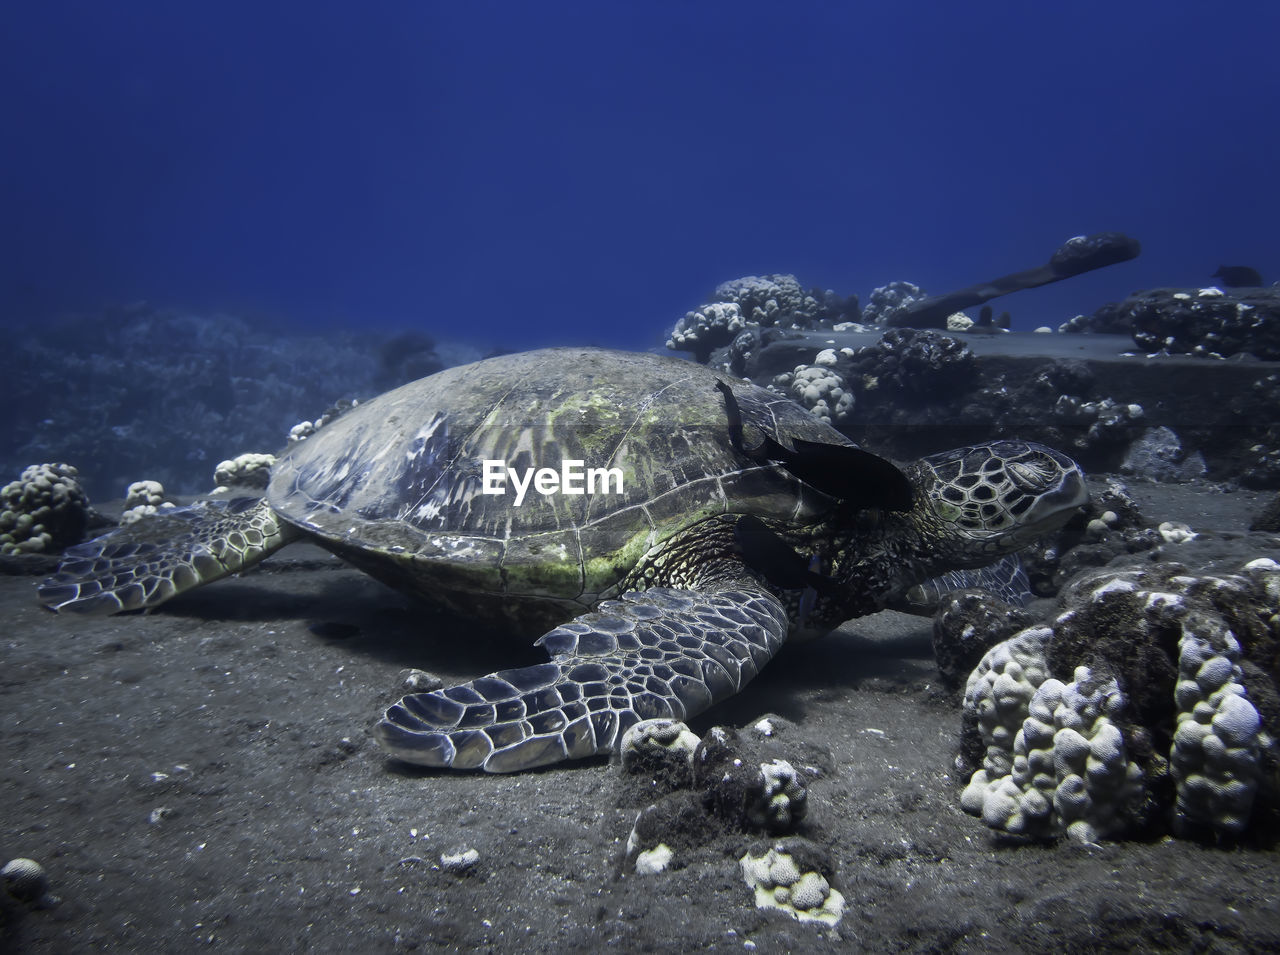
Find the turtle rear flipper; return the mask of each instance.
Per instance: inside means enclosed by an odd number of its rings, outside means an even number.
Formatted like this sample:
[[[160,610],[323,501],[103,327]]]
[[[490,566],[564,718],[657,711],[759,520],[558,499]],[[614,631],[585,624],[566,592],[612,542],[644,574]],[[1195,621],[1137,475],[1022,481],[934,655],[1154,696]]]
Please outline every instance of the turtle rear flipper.
[[[640,720],[660,717],[689,718],[742,689],[771,658],[787,636],[787,615],[778,601],[764,591],[746,587],[710,591],[657,588],[602,603],[599,608],[547,633],[538,641],[553,656],[550,663],[498,672],[458,686],[406,696],[388,709],[373,730],[380,743],[397,759],[427,766],[509,772],[615,751],[625,730]]]
[[[157,606],[177,594],[244,569],[295,538],[291,526],[281,523],[266,503],[249,497],[225,502],[200,502],[191,506],[162,511],[67,550],[57,571],[37,588],[40,601],[52,610],[108,614]]]

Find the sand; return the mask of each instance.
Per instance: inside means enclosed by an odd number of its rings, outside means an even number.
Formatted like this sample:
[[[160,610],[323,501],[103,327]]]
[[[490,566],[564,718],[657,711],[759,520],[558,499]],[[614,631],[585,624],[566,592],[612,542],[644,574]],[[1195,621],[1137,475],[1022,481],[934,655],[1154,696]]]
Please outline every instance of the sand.
[[[930,651],[930,620],[886,612],[849,623],[823,641],[786,649],[746,691],[695,722],[694,729],[747,725],[770,713],[826,767],[810,784],[806,836],[831,853],[848,910],[836,928],[816,927],[755,907],[736,861],[756,837],[721,834],[654,875],[622,874],[623,845],[642,803],[618,767],[602,759],[513,776],[417,771],[383,757],[368,729],[411,665],[452,681],[539,660],[539,652],[472,637],[464,621],[437,616],[311,547],[294,546],[242,577],[180,597],[154,613],[112,618],[54,615],[37,606],[32,577],[2,577],[4,772],[0,780],[0,859],[29,856],[46,866],[57,903],[32,909],[0,894],[0,945],[12,952],[159,951],[673,951],[1274,951],[1280,949],[1280,854],[1271,846],[1224,849],[1175,840],[1082,847],[1002,844],[961,809],[953,761],[960,722],[955,696],[942,691]],[[1170,555],[1196,566],[1280,554],[1276,537],[1245,532],[1267,495],[1190,486],[1130,485],[1151,521],[1184,520],[1205,536]],[[467,848],[479,854],[471,868],[451,872],[440,858]]]

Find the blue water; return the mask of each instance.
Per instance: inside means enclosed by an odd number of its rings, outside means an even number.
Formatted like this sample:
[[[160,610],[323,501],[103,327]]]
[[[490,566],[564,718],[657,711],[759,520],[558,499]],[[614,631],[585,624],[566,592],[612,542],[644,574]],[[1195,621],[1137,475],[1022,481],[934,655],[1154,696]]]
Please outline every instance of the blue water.
[[[0,86],[5,132],[0,158],[0,317],[20,329],[58,311],[136,300],[262,316],[302,328],[389,327],[512,347],[573,342],[649,347],[719,282],[749,273],[794,272],[804,284],[860,293],[899,278],[939,292],[1040,263],[1070,235],[1120,229],[1144,242],[1140,260],[1005,300],[1018,328],[1058,322],[1142,287],[1204,283],[1220,263],[1254,265],[1270,281],[1280,277],[1277,243],[1280,74],[1274,56],[1280,9],[1275,3],[1021,2],[543,2],[61,2],[6,4],[0,24]]]

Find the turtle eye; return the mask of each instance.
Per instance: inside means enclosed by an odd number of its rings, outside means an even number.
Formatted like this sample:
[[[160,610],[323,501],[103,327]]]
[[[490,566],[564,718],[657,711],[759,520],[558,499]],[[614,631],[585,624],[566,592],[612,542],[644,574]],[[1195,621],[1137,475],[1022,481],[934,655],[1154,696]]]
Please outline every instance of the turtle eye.
[[[1010,462],[1007,466],[1007,473],[1015,485],[1024,492],[1038,494],[1048,490],[1056,478],[1059,469],[1050,462],[1039,457],[1030,460]]]

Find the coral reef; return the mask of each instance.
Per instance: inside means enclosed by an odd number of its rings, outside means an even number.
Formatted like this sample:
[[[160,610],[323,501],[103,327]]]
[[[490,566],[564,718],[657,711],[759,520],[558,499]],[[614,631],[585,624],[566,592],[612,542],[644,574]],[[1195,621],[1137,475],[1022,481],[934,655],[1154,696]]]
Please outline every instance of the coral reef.
[[[115,497],[142,469],[176,495],[206,492],[209,464],[248,448],[278,448],[302,408],[327,406],[335,395],[371,395],[380,390],[379,341],[371,336],[282,334],[233,316],[191,314],[139,306],[118,312],[89,314],[53,322],[33,332],[16,347],[5,382],[21,414],[0,422],[0,468],[16,472],[29,461],[70,461],[79,465],[81,485],[93,499]]]
[[[773,381],[774,388],[788,395],[808,409],[813,414],[831,424],[838,425],[844,422],[854,409],[854,398],[842,376],[830,366],[835,362],[820,362],[815,364],[797,366],[792,373],[778,376]]]
[[[19,479],[6,484],[0,491],[0,554],[40,553],[57,551],[82,539],[90,517],[89,499],[80,484],[78,469],[67,464],[47,463],[24,468]]]
[[[824,870],[830,872],[830,860],[809,845],[798,839],[780,842],[759,854],[746,853],[739,861],[744,880],[753,891],[757,908],[778,908],[800,921],[815,921],[834,927],[844,914],[845,902],[843,895],[832,887]]]
[[[1237,290],[1227,293],[1215,288],[1183,291],[1153,290],[1130,297],[1127,301],[1127,312],[1136,346],[1148,352],[1164,351],[1210,357],[1225,357],[1245,352],[1263,360],[1280,360],[1280,289]]]
[[[700,741],[682,721],[665,718],[656,718],[641,721],[628,728],[620,744],[620,757],[623,771],[632,775],[646,775],[655,789],[666,792],[691,786],[694,775],[694,756]]]
[[[844,896],[832,887],[836,864],[820,846],[802,835],[808,807],[807,778],[815,778],[827,771],[822,768],[829,757],[793,738],[794,727],[777,716],[765,716],[743,731],[714,726],[700,741],[682,722],[666,719],[645,720],[628,729],[621,748],[622,773],[640,799],[656,799],[641,810],[627,839],[624,868],[641,877],[687,866],[696,852],[704,851],[721,835],[765,834],[786,837],[774,843],[755,842],[738,861],[741,871],[758,907],[780,909],[797,920],[833,925],[843,916]]]
[[[922,403],[941,401],[951,402],[973,384],[975,368],[973,353],[962,341],[937,331],[905,328],[888,330],[876,344],[858,349],[839,366],[847,380],[854,383],[859,398],[874,406],[890,407],[906,412]]]
[[[714,291],[713,302],[733,304],[737,306],[743,319],[761,327],[782,326],[801,328],[813,327],[816,322],[826,316],[827,305],[801,287],[793,274],[771,274],[763,276],[748,276],[722,283]]]
[[[939,671],[948,686],[959,687],[990,648],[1033,624],[1034,619],[1028,612],[981,590],[966,589],[951,593],[940,604],[933,620],[933,648]]]
[[[124,509],[119,522],[124,525],[154,514],[162,507],[174,505],[165,503],[165,491],[160,482],[145,480],[131,483],[127,488],[124,503]]]
[[[1215,287],[1178,289],[1170,288],[1140,291],[1119,302],[1105,305],[1087,319],[1079,316],[1060,327],[1060,331],[1128,332],[1138,348],[1149,353],[1162,352],[1219,358],[1246,353],[1263,360],[1280,360],[1280,288],[1240,288],[1225,292]]]
[[[214,475],[214,484],[221,489],[243,489],[260,490],[267,488],[270,477],[270,470],[276,462],[275,455],[249,452],[221,462],[217,465]]]
[[[871,325],[886,325],[894,313],[915,302],[923,300],[927,296],[920,287],[905,281],[893,281],[884,286],[877,287],[872,292],[867,303],[862,310],[862,322]]]
[[[1055,425],[1074,434],[1071,444],[1079,450],[1096,449],[1100,447],[1127,448],[1131,439],[1142,431],[1145,411],[1140,404],[1118,402],[1110,398],[1092,401],[1084,400],[1073,395],[1063,394],[1051,409]]]
[[[677,322],[666,342],[668,349],[692,351],[699,362],[708,363],[713,350],[730,346],[726,364],[741,375],[748,354],[758,347],[765,336],[783,329],[829,328],[842,322],[856,322],[860,316],[857,296],[843,298],[828,290],[804,290],[792,274],[771,274],[763,276],[748,276],[722,283],[714,291],[711,301],[689,312]]]
[[[990,649],[968,679],[964,704],[964,759],[981,764],[962,796],[962,806],[998,832],[1040,838],[1064,835],[1083,842],[1167,832],[1182,836],[1235,839],[1254,826],[1273,829],[1278,805],[1276,737],[1280,730],[1280,614],[1280,564],[1259,558],[1235,574],[1191,574],[1180,564],[1164,562],[1137,569],[1097,571],[1077,578],[1062,594],[1063,609],[1051,626],[1029,628]]]
[[[643,721],[630,729],[622,748],[622,770],[640,800],[649,801],[637,817],[627,842],[626,865],[634,871],[642,865],[684,866],[691,854],[719,833],[793,834],[803,827],[808,810],[808,780],[822,773],[825,756],[793,739],[793,727],[785,720],[769,715],[742,732],[726,727],[712,727],[700,741],[682,722],[667,719]]]
[[[692,351],[699,362],[706,363],[712,350],[729,344],[745,327],[746,322],[738,304],[733,302],[718,302],[705,305],[689,312],[677,322],[666,344],[669,349]]]
[[[973,710],[983,738],[989,741],[982,769],[974,773],[961,798],[962,807],[992,828],[1014,835],[1045,838],[1064,833],[1077,842],[1088,843],[1124,832],[1141,797],[1141,767],[1127,759],[1123,736],[1116,723],[1125,702],[1114,679],[1098,681],[1088,666],[1077,667],[1069,684],[1046,676],[1040,659],[1052,631],[1035,627],[991,650],[971,677],[965,696],[966,711]]]

